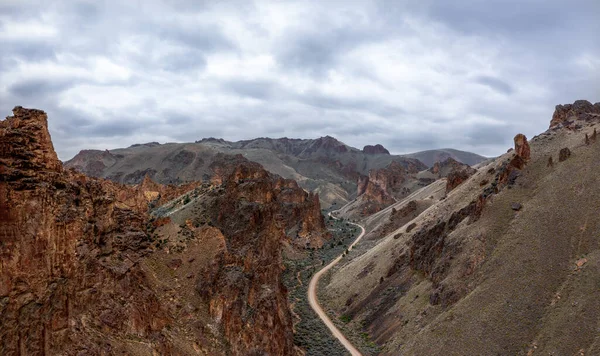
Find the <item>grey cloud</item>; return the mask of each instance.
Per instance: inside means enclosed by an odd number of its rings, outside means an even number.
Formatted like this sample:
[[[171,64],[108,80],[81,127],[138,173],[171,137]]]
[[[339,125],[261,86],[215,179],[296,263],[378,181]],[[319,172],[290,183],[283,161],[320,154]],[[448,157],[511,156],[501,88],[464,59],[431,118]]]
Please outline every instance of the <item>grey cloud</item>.
[[[511,85],[497,78],[492,77],[488,76],[479,76],[475,78],[475,82],[484,85],[504,94],[510,94],[514,92],[514,90]]]
[[[159,24],[153,23],[150,26],[159,26],[159,28],[154,34],[159,38],[173,41],[198,50],[212,51],[219,50],[226,50],[236,48],[233,44],[222,32],[217,26],[204,26],[200,23],[196,28],[170,27],[172,26],[165,27]]]
[[[22,82],[18,82],[8,87],[8,92],[16,96],[24,98],[41,97],[50,95],[54,95],[61,91],[69,88],[73,83],[65,81],[51,81],[43,79],[32,79]]]
[[[568,4],[557,0],[505,1],[495,0],[427,1],[393,0],[336,2],[312,1],[304,20],[278,33],[272,32],[286,19],[258,17],[258,10],[273,4],[267,0],[258,5],[245,1],[229,2],[169,0],[148,0],[142,8],[130,2],[56,1],[51,4],[35,1],[0,3],[0,20],[9,27],[12,22],[57,18],[58,38],[5,40],[0,55],[0,78],[4,86],[0,93],[0,109],[5,116],[14,105],[35,106],[48,111],[50,128],[61,159],[91,145],[111,147],[132,145],[136,139],[157,136],[170,140],[191,141],[211,136],[234,140],[264,136],[315,137],[329,134],[353,146],[380,143],[395,153],[443,147],[473,150],[486,156],[503,153],[517,131],[531,136],[546,129],[555,104],[571,102],[580,98],[600,101],[600,71],[576,65],[578,57],[600,58],[600,44],[593,35],[600,32],[596,15],[600,10],[600,1],[578,0]],[[423,63],[410,63],[415,48],[434,48],[427,38],[409,25],[415,20],[446,43],[435,43],[435,49],[458,58],[447,58],[447,68],[435,68],[438,82],[424,78],[406,93],[377,76],[378,57],[369,57],[373,63],[354,63],[364,45],[379,44],[391,39],[400,43],[419,43],[403,52],[390,47],[391,54],[406,61],[408,74]],[[98,83],[91,79],[13,78],[19,64],[46,61],[63,66],[68,58],[85,67],[101,56],[130,69],[131,79]],[[70,102],[64,91],[78,98],[77,85],[92,87],[107,85],[128,89],[134,100],[111,113],[91,98],[84,98],[93,108]],[[273,58],[276,65],[266,73],[231,73],[211,75],[206,62],[216,53],[238,60],[261,55]],[[474,39],[492,50],[479,67],[465,73],[458,62],[462,53],[454,55],[453,49]],[[341,76],[365,79],[386,96],[382,99],[374,95],[356,98],[353,87],[343,88],[330,77],[331,69]],[[506,95],[487,97],[473,89],[473,82]],[[210,20],[184,24],[172,19],[195,14]],[[178,49],[175,56],[160,48],[165,44]],[[483,117],[465,128],[463,119]],[[123,48],[123,39],[134,41],[133,48]],[[237,44],[250,34],[252,44]],[[467,79],[456,81],[455,72],[463,73]],[[340,23],[333,14],[351,18]],[[541,88],[536,94],[521,88]],[[302,7],[308,3],[299,1],[292,5]],[[245,36],[234,32],[242,29]]]
[[[322,75],[329,69],[335,66],[339,58],[343,56],[346,52],[368,41],[383,39],[385,35],[376,31],[371,32],[358,30],[351,27],[335,28],[331,28],[327,20],[323,20],[312,26],[315,26],[308,31],[299,33],[294,33],[285,37],[281,42],[281,48],[277,54],[278,61],[287,68],[300,71],[311,75],[318,76]]]
[[[314,92],[296,96],[299,101],[317,108],[333,110],[356,110],[374,113],[382,117],[395,117],[405,112],[402,108],[386,104],[379,101],[364,99],[351,99],[332,96]]]
[[[225,90],[236,94],[240,96],[264,100],[274,96],[277,85],[270,81],[262,80],[250,80],[238,79],[236,80],[228,80],[221,83],[221,87]]]

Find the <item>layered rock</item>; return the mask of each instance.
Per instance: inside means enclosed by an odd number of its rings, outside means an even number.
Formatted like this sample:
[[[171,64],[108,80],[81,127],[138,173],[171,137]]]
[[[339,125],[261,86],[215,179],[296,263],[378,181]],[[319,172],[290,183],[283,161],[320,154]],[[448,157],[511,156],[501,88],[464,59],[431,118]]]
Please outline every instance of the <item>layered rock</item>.
[[[582,120],[587,121],[600,119],[600,102],[593,104],[586,100],[577,100],[572,104],[556,105],[550,125],[550,128],[576,120]]]

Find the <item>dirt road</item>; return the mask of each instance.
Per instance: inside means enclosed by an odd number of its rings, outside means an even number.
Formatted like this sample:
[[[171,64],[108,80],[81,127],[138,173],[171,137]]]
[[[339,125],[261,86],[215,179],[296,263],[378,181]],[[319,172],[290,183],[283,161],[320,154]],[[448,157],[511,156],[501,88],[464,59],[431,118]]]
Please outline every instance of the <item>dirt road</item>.
[[[308,297],[309,303],[312,308],[333,334],[351,354],[353,356],[363,356],[361,354],[333,323],[320,306],[317,299],[316,290],[320,277],[336,264],[342,259],[342,255],[340,255],[330,263],[322,269],[315,273],[310,281],[308,291]],[[363,226],[356,224],[350,223],[357,226],[363,231],[349,247],[349,250],[353,248],[365,234],[365,230]]]

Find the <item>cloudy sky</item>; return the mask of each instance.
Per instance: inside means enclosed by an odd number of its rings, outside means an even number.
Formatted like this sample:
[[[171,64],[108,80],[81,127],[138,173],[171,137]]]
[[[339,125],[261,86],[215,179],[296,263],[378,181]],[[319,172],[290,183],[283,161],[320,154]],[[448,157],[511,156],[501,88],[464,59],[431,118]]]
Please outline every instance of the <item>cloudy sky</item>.
[[[115,148],[143,142],[192,141],[211,136],[234,140],[262,137],[314,138],[328,134],[356,147],[380,142],[395,154],[449,146],[488,155],[498,155],[511,146],[513,136],[521,131],[530,137],[547,129],[555,105],[582,98],[600,102],[600,0],[484,0],[280,1],[133,1],[52,1],[0,0],[0,110],[4,118],[15,105],[40,108],[48,112],[51,133],[61,160],[69,159],[82,148]]]

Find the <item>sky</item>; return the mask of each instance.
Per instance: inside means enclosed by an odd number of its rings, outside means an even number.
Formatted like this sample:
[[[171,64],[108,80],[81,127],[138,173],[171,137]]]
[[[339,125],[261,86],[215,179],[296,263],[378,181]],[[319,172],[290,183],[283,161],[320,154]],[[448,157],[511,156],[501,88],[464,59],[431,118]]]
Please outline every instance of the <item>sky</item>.
[[[18,105],[46,110],[49,117],[49,128],[60,159],[69,159],[82,149],[109,149],[147,142],[189,142],[211,137],[235,140],[263,137],[315,138],[330,135],[354,147],[381,143],[393,153],[407,153],[421,150],[450,147],[495,157],[511,147],[514,134],[523,133],[529,137],[547,130],[555,105],[582,99],[600,102],[600,0],[490,0],[272,1],[185,1],[181,0],[59,1],[0,0],[0,111],[3,118],[10,115],[13,107]]]

